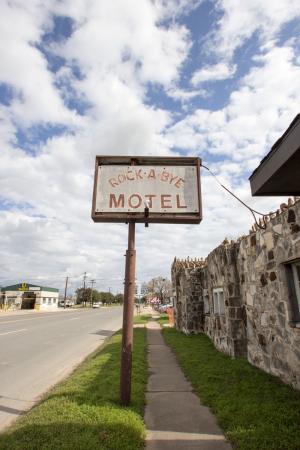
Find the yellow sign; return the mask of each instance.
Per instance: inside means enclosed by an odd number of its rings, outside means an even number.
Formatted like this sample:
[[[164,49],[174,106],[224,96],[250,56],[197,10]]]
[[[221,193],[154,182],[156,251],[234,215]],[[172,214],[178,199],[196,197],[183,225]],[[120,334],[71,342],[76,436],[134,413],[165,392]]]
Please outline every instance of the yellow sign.
[[[24,291],[28,290],[28,285],[25,283],[21,283],[21,287],[17,290]]]

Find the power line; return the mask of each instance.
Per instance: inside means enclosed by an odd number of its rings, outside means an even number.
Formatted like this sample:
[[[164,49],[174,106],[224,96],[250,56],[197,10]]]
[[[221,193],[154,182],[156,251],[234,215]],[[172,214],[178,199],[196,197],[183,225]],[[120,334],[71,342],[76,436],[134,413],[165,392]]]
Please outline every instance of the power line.
[[[275,214],[275,212],[270,212],[267,214],[262,213],[254,209],[248,205],[236,195],[228,188],[219,181],[217,177],[212,171],[211,169],[201,163],[201,167],[205,168],[215,179],[219,185],[237,200],[245,207],[250,211],[254,219],[257,226],[261,229],[266,229],[266,218],[270,216],[271,215]],[[255,214],[261,215],[263,219],[263,225],[262,225],[258,222],[256,217]]]

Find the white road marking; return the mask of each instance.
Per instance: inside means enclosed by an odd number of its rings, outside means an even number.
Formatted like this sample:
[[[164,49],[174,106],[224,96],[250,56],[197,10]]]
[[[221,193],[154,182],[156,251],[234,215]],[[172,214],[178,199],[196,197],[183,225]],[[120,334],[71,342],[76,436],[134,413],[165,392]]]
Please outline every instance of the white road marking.
[[[79,318],[80,317],[77,317],[69,319],[70,321],[73,320],[78,320]]]
[[[4,321],[0,321],[0,325],[3,324],[15,323],[18,322],[23,321],[34,320],[32,319],[20,319],[20,320]]]
[[[0,336],[6,335],[14,333],[18,333],[20,332],[27,331],[27,329],[21,329],[19,330],[11,331],[3,333],[0,334]]]
[[[14,323],[24,321],[34,320],[39,319],[43,319],[51,317],[56,317],[52,315],[48,315],[46,316],[36,316],[31,318],[17,319],[19,320],[2,321],[0,319],[0,325],[3,324]],[[55,316],[58,317],[60,316]]]

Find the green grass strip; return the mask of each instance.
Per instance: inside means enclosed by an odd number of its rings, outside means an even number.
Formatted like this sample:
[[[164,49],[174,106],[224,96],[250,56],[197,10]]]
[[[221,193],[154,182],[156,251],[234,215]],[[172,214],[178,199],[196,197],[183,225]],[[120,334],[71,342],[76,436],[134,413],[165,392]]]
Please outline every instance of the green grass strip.
[[[137,324],[146,324],[152,317],[152,315],[150,314],[140,314],[142,315],[138,315],[134,316],[134,323]]]
[[[203,403],[209,406],[216,416],[228,439],[232,442],[235,449],[242,450],[300,450],[300,393],[283,383],[276,377],[271,376],[249,364],[244,358],[232,359],[226,355],[216,350],[209,338],[205,334],[199,335],[187,336],[173,329],[164,329],[163,334],[166,341],[176,353],[178,361],[187,377]]]
[[[163,327],[165,325],[169,324],[169,318],[168,314],[164,313],[161,313],[159,320],[160,325]]]
[[[50,391],[40,404],[35,407],[27,414],[18,420],[14,426],[10,428],[0,436],[0,450],[125,450],[142,449],[144,445],[145,430],[143,420],[145,400],[145,387],[147,380],[146,353],[146,329],[135,329],[134,334],[134,342],[132,384],[132,403],[130,408],[122,408],[119,404],[119,381],[121,337],[120,333],[113,336],[104,347],[89,357],[70,377]]]

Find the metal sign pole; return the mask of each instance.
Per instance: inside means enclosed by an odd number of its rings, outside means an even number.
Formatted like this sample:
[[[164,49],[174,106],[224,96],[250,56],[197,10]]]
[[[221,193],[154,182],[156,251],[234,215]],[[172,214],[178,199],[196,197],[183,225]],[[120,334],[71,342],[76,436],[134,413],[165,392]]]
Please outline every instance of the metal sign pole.
[[[120,402],[122,406],[127,406],[130,404],[131,394],[131,379],[132,361],[133,339],[133,323],[134,307],[135,285],[135,266],[136,262],[135,239],[135,221],[129,221],[128,226],[128,248],[126,252],[125,280],[124,291],[123,320],[122,346],[121,353],[120,389]]]

